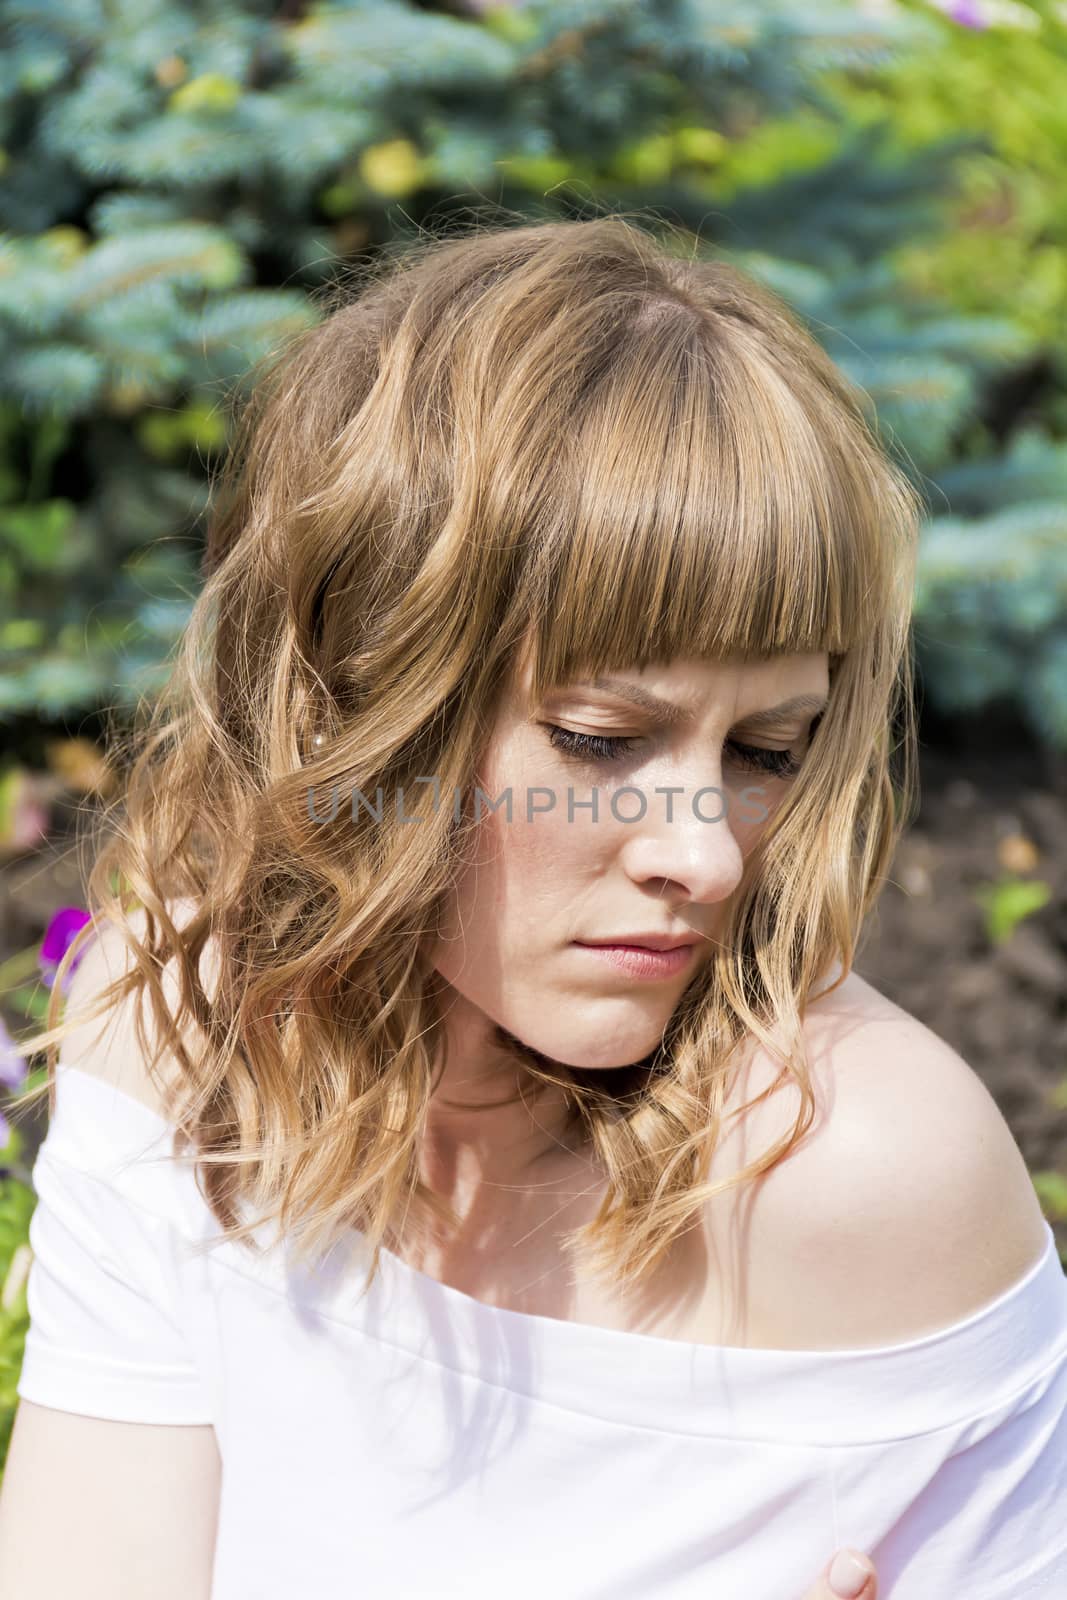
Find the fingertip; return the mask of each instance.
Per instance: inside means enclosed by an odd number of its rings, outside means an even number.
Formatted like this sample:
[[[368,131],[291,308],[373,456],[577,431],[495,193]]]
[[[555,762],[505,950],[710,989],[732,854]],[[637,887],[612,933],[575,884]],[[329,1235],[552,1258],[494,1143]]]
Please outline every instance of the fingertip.
[[[868,1588],[874,1575],[871,1564],[858,1552],[846,1549],[838,1552],[830,1566],[829,1581],[832,1593],[841,1600],[867,1600]]]

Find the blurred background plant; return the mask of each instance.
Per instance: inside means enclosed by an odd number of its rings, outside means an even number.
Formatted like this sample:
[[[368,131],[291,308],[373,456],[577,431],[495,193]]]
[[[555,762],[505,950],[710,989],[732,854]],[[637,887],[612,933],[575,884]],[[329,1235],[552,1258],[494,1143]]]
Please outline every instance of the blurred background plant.
[[[0,842],[12,889],[0,895],[0,1002],[12,1027],[44,1015],[36,942],[55,908],[79,897],[63,847],[79,809],[110,793],[101,733],[160,683],[195,596],[210,486],[250,364],[317,316],[309,296],[362,256],[399,245],[426,226],[462,229],[487,206],[537,218],[647,209],[671,224],[691,249],[731,259],[781,292],[870,399],[884,439],[928,497],[915,602],[925,737],[950,757],[959,726],[1009,730],[1042,788],[1027,818],[1013,802],[971,833],[982,860],[959,868],[952,932],[970,962],[1016,961],[1014,982],[1044,974],[1049,1050],[1067,1049],[1067,1024],[1055,974],[1067,975],[1067,892],[1058,847],[1067,837],[1055,802],[1067,757],[1067,153],[1067,5],[1046,0],[748,0],[542,0],[538,3],[280,0],[6,0],[0,23]],[[25,1316],[22,1274],[31,1145],[13,1130],[0,1189],[0,1426]],[[906,938],[935,926],[945,879],[918,854],[899,869],[912,900]],[[1067,1223],[1067,1198],[1052,1165],[1037,1172],[1048,1213]],[[895,996],[923,1016],[923,994],[901,969]]]

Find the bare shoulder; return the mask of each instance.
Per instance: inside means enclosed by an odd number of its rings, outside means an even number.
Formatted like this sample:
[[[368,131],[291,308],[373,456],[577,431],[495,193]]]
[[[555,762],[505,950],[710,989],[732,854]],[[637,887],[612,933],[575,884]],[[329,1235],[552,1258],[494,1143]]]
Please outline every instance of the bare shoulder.
[[[147,1041],[154,1052],[158,1043],[153,1009],[147,999],[138,1007],[138,996],[128,994],[110,1002],[99,1015],[83,1017],[79,1014],[94,1007],[116,979],[133,968],[134,957],[120,927],[105,921],[86,943],[70,982],[64,1014],[74,1023],[59,1045],[59,1062],[106,1081],[160,1115],[163,1111],[162,1097],[148,1066],[138,1035],[137,1013],[140,1009]],[[167,1085],[180,1079],[180,1064],[170,1052],[163,1052],[154,1072]],[[138,940],[145,932],[145,912],[136,909],[129,916],[129,929]],[[177,980],[170,964],[160,979],[167,998],[177,996]],[[175,925],[180,927],[190,914],[192,908],[182,901],[170,908]]]
[[[1015,1285],[1037,1261],[1045,1248],[1047,1226],[1021,1152],[995,1101],[973,1068],[942,1038],[854,973],[832,993],[808,1003],[804,1033],[816,1103],[816,1119],[794,1151],[761,1182],[751,1212],[752,1313],[757,1324],[788,1333],[780,1342],[799,1348],[842,1348],[901,1342],[961,1321]],[[791,1129],[801,1105],[799,1090],[791,1084],[773,1098],[752,1129],[760,1135],[744,1156],[748,1162]],[[757,1054],[753,1081],[778,1075]]]

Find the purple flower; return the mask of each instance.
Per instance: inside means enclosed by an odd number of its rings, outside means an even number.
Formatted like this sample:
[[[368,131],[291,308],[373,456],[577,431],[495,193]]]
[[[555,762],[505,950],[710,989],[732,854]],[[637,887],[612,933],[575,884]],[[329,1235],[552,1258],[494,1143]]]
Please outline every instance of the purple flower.
[[[12,1038],[2,1018],[0,1018],[0,1086],[14,1090],[21,1086],[28,1074],[28,1063]]]
[[[987,25],[987,19],[983,16],[981,6],[974,0],[954,0],[947,13],[952,20],[961,25],[977,30],[984,29]]]
[[[55,912],[48,925],[40,947],[39,958],[43,982],[48,987],[52,987],[57,969],[67,950],[83,926],[92,920],[90,912],[80,907],[65,907]],[[68,981],[81,958],[84,948],[77,955],[68,974]]]
[[[2,1018],[0,1018],[0,1088],[10,1091],[18,1089],[23,1083],[28,1073],[28,1064],[12,1038]],[[6,1146],[10,1137],[10,1126],[6,1118],[0,1112],[0,1151]],[[0,1167],[0,1175],[4,1171]]]

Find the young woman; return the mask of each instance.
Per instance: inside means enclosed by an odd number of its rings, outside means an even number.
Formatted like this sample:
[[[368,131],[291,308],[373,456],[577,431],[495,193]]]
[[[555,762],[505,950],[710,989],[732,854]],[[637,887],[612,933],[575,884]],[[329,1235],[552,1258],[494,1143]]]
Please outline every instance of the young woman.
[[[1066,1581],[1067,1283],[1019,1151],[981,1081],[953,1051],[853,972],[854,953],[915,797],[909,615],[920,499],[881,448],[861,397],[776,297],[721,261],[699,260],[618,217],[508,227],[419,244],[341,297],[253,386],[210,530],[206,580],[170,682],[131,753],[122,804],[89,882],[92,923],[55,1065],[49,1131],[37,1160],[29,1330],[0,1520],[0,1574],[26,1600],[78,1592],[244,1600],[369,1595],[655,1600],[793,1597],[844,1543],[871,1553],[891,1600],[1022,1600]]]

